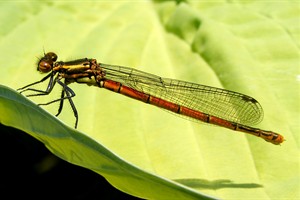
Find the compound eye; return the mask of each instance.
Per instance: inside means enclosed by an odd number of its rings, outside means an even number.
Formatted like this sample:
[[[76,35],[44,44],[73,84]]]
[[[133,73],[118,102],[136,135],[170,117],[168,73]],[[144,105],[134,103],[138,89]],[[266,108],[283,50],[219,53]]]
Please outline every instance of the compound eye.
[[[53,62],[49,60],[41,60],[38,65],[38,70],[41,72],[45,73],[51,71],[52,69]]]
[[[57,59],[57,55],[56,54],[52,52],[49,52],[43,55],[45,56],[41,58],[38,64],[37,70],[44,73],[51,71],[53,67],[54,63]]]
[[[48,52],[45,56],[46,57],[54,62],[57,60],[57,55],[56,54],[52,52]]]

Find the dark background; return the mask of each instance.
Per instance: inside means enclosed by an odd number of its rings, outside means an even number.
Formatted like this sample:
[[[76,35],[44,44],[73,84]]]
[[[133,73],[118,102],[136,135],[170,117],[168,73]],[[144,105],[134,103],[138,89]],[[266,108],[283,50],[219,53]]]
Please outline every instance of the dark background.
[[[131,196],[116,189],[112,186],[101,176],[89,170],[69,163],[55,156],[39,141],[27,134],[19,130],[0,124],[0,140],[1,164],[0,187],[0,195],[9,199],[17,198],[40,199],[56,198],[63,199],[119,199],[138,200],[138,198]]]

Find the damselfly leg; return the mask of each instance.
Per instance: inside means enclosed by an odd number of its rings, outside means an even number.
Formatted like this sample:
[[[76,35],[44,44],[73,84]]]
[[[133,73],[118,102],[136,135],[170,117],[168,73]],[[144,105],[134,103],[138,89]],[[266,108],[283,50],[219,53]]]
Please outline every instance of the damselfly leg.
[[[72,99],[75,95],[74,91],[70,88],[68,87],[66,83],[64,83],[60,80],[58,76],[54,76],[57,74],[55,73],[51,73],[39,81],[33,83],[25,86],[21,88],[17,89],[21,93],[22,93],[30,91],[35,92],[34,94],[29,94],[25,96],[27,97],[31,97],[38,96],[49,95],[53,89],[56,83],[57,83],[62,86],[61,96],[60,98],[50,101],[46,103],[43,103],[37,104],[42,106],[51,104],[59,101],[60,102],[57,114],[54,116],[59,116],[63,108],[64,100],[68,99],[69,102],[73,111],[76,120],[75,123],[75,128],[77,128],[78,120],[78,113],[76,108]],[[44,82],[45,81],[50,78],[48,85],[46,89],[47,90],[40,90],[33,88],[30,87]]]

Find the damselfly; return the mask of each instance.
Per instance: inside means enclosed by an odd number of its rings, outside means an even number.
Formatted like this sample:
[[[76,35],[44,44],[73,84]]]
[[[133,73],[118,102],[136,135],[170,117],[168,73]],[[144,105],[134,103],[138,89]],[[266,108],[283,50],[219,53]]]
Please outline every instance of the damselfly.
[[[85,58],[66,62],[61,61],[57,61],[57,54],[50,52],[40,59],[38,65],[37,70],[43,73],[50,73],[42,79],[19,89],[21,93],[25,92],[32,91],[27,97],[45,95],[49,95],[57,82],[62,88],[61,97],[52,101],[40,105],[48,105],[60,101],[57,116],[62,112],[64,100],[68,100],[74,113],[76,119],[75,128],[77,128],[78,120],[78,112],[72,100],[76,93],[67,85],[74,82],[82,83],[108,89],[114,92],[119,93],[140,101],[168,110],[177,114],[212,124],[254,135],[274,144],[279,144],[284,141],[284,137],[277,133],[271,131],[267,131],[249,126],[258,123],[263,119],[263,110],[260,104],[252,97],[239,93],[223,89],[173,79],[163,78],[155,75],[131,68],[120,66],[97,63],[96,59],[89,59]],[[40,90],[30,87],[47,80],[50,79],[46,90]]]

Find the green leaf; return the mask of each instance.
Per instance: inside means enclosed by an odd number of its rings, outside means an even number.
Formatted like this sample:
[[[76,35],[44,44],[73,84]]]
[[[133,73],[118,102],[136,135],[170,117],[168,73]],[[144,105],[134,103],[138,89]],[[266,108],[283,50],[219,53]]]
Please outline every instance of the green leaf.
[[[15,2],[0,2],[1,41],[0,46],[2,54],[0,58],[1,69],[0,78],[2,86],[0,88],[0,123],[21,129],[44,143],[53,153],[70,162],[90,169],[105,177],[113,186],[129,194],[148,199],[204,199],[210,196],[227,199],[246,199],[261,198],[278,199],[282,198],[295,199],[299,198],[299,111],[299,68],[300,64],[299,41],[299,5],[291,2],[251,2],[237,1],[230,3],[199,1],[182,2],[164,1],[145,1],[135,2],[125,1],[103,2]],[[30,98],[34,103],[5,86],[15,89],[42,79],[45,75],[36,72],[37,57],[42,56],[43,50],[56,52],[61,60],[65,61],[84,57],[95,58],[100,62],[132,67],[164,77],[174,78],[228,89],[247,94],[256,98],[264,108],[265,118],[258,128],[280,132],[287,140],[280,146],[272,145],[259,138],[213,126],[191,122],[156,108],[103,89],[77,84],[69,84],[76,94],[74,102],[79,112],[79,123],[78,130],[73,129],[75,120],[72,111],[66,101],[64,111],[59,118],[54,117],[57,111],[57,104],[38,108],[36,104],[50,101],[60,96],[59,85],[49,96]],[[46,83],[37,89],[46,89]]]
[[[179,185],[171,180],[167,180],[145,171],[137,166],[131,164],[119,157],[115,154],[96,141],[80,132],[65,125],[56,118],[35,104],[9,88],[2,86],[0,88],[0,108],[1,113],[5,113],[8,117],[2,117],[0,122],[21,129],[44,143],[49,150],[61,158],[67,161],[90,169],[102,175],[117,188],[125,192],[141,197],[159,199],[162,197],[167,197],[170,199],[178,198],[187,199],[196,199],[200,198],[207,199],[212,199],[208,197],[190,189]],[[151,188],[160,188],[154,194]]]

